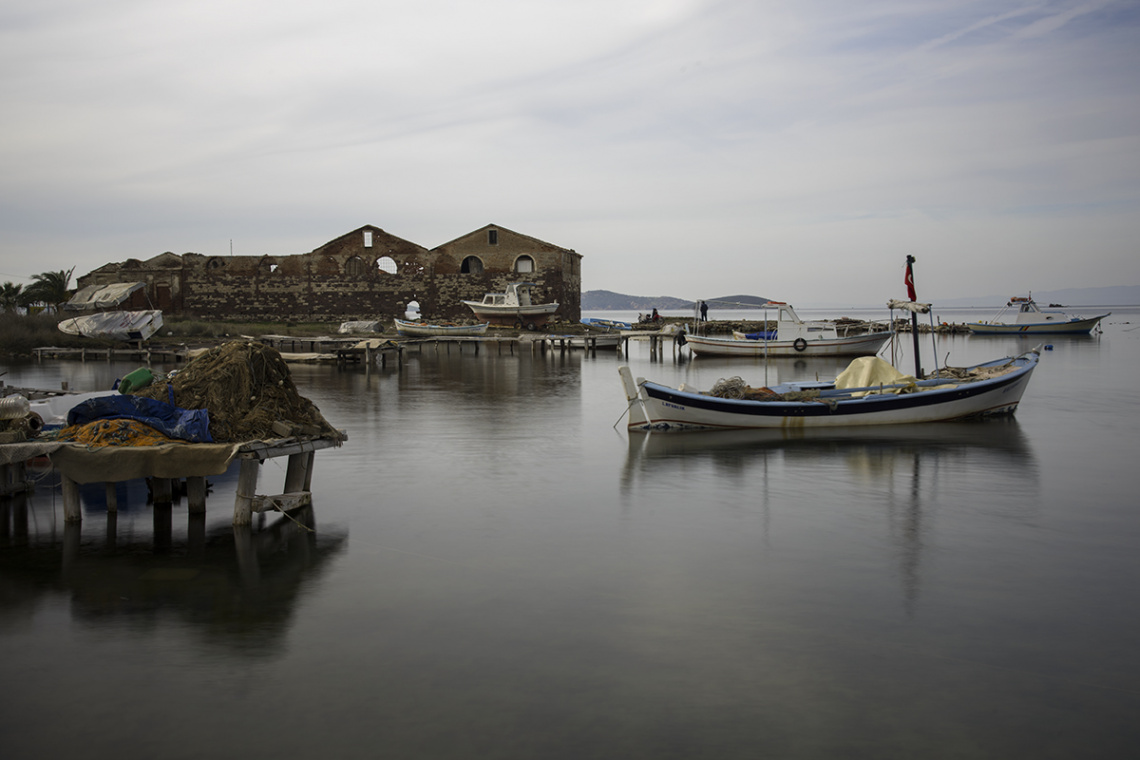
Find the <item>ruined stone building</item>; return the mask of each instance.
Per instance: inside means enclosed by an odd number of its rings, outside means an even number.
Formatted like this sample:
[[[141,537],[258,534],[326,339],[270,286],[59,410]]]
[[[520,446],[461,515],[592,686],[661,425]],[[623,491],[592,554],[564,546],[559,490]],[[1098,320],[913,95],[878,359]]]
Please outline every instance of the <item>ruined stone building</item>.
[[[578,322],[581,311],[581,254],[492,224],[430,250],[369,224],[332,240],[306,254],[275,256],[207,256],[196,253],[164,253],[144,261],[134,259],[105,265],[77,279],[78,287],[125,282],[145,282],[145,288],[133,294],[123,308],[135,309],[158,308],[171,317],[256,321],[261,320],[306,322],[368,320],[402,317],[408,303],[415,300],[426,319],[447,320],[474,318],[462,300],[481,300],[485,292],[504,292],[507,282],[532,281],[535,302],[559,302],[556,319]]]

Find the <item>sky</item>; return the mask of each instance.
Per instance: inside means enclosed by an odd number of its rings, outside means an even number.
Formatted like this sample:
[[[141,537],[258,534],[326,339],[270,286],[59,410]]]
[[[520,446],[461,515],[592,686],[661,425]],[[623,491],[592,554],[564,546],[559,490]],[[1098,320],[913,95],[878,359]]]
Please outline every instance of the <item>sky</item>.
[[[28,284],[35,273],[73,268],[77,276],[112,261],[174,253],[277,255],[304,253],[367,223],[430,249],[492,223],[581,253],[583,289],[694,299],[746,293],[801,304],[866,304],[904,297],[905,256],[913,255],[918,300],[1140,283],[1140,2],[1136,0],[530,0],[305,1],[285,0],[0,0],[0,280]]]

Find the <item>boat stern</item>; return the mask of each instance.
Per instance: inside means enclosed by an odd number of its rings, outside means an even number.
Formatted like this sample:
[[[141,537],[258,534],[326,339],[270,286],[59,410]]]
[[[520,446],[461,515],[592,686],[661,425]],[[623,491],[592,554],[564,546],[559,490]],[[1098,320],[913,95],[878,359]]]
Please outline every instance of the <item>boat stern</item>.
[[[644,378],[634,379],[629,366],[623,365],[618,368],[619,374],[627,400],[627,410],[629,414],[628,428],[641,428],[649,425],[649,420],[640,391]]]

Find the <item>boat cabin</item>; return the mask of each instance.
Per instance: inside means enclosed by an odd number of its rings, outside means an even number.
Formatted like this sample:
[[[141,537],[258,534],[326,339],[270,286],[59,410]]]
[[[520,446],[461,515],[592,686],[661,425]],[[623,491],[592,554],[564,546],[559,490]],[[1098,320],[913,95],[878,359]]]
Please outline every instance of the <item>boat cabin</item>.
[[[803,321],[796,313],[789,303],[770,301],[765,305],[777,308],[777,339],[782,341],[802,338],[806,340],[815,340],[838,337],[835,323],[830,321]]]
[[[505,293],[486,293],[482,301],[482,305],[495,306],[532,306],[531,289],[535,284],[528,282],[514,282],[507,284]]]

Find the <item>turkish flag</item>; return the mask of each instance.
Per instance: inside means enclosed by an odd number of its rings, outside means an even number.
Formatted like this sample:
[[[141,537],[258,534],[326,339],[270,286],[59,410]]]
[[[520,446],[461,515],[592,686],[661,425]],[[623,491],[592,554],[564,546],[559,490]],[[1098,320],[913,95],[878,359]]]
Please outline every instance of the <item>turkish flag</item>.
[[[917,300],[914,283],[912,268],[911,264],[909,262],[907,265],[905,277],[905,283],[907,288],[909,300],[913,302]]]

